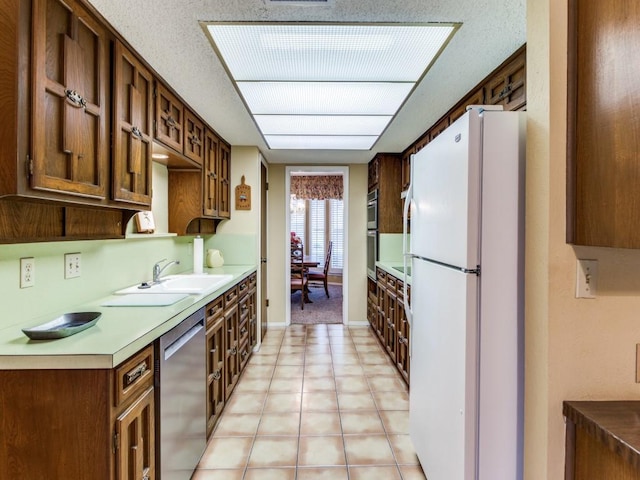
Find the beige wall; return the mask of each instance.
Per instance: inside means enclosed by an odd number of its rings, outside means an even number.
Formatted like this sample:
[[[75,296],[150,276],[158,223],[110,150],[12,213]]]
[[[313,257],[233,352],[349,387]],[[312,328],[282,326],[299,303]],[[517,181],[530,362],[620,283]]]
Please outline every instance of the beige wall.
[[[349,291],[349,305],[348,318],[350,323],[359,322],[366,323],[367,274],[366,265],[366,235],[367,229],[366,222],[367,214],[366,209],[368,184],[367,171],[367,165],[351,165],[349,171],[349,195],[350,199],[349,207],[348,253],[349,275],[348,281]]]
[[[269,164],[268,215],[268,278],[267,285],[268,291],[267,295],[269,299],[268,318],[269,323],[285,323],[285,270],[286,260],[283,245],[288,241],[286,229],[286,213],[285,209],[289,203],[284,201],[285,193],[285,166],[278,164]]]
[[[348,264],[348,275],[346,279],[349,296],[348,310],[347,314],[349,322],[366,322],[366,204],[367,182],[367,165],[349,165],[348,242],[346,256]],[[269,323],[283,323],[285,319],[285,304],[290,299],[285,298],[286,259],[284,245],[288,240],[288,232],[286,232],[286,210],[288,203],[285,199],[285,165],[271,164],[269,168],[268,249],[269,268],[268,273]]]
[[[529,480],[562,479],[564,474],[564,423],[561,408],[564,399],[638,399],[640,385],[635,383],[635,344],[640,341],[640,274],[640,251],[569,246],[565,243],[566,171],[566,102],[567,0],[527,0],[528,36],[527,40],[528,110],[526,293],[525,320],[526,324],[525,397],[525,478]],[[595,300],[578,299],[574,297],[577,258],[597,259],[599,263],[598,296]]]

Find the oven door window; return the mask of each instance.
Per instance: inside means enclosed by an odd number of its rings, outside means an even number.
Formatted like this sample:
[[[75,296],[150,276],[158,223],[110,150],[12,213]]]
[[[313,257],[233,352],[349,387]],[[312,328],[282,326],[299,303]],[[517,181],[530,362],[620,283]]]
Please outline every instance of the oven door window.
[[[377,231],[369,231],[367,234],[367,272],[369,277],[375,278],[375,265],[378,258],[377,239]]]

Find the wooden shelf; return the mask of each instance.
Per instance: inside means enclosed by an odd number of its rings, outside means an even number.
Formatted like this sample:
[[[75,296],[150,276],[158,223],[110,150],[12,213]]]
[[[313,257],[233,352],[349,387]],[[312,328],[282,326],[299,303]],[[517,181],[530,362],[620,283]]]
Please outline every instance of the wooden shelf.
[[[178,233],[154,233],[150,234],[142,233],[129,233],[124,237],[127,239],[138,239],[147,238],[145,239],[154,238],[161,238],[176,237]]]

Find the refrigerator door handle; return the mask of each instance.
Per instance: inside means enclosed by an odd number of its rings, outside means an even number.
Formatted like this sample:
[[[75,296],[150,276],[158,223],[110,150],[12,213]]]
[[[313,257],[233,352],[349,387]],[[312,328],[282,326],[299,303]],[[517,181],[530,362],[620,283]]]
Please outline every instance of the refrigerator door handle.
[[[408,216],[413,194],[413,183],[411,180],[404,199],[403,212],[403,235],[402,239],[403,249],[403,284],[404,308],[410,330],[413,326],[413,318],[408,294],[407,273],[407,262],[411,257],[408,244]],[[413,171],[414,155],[412,153],[411,158],[411,174]],[[409,346],[409,355],[411,356],[411,342]]]

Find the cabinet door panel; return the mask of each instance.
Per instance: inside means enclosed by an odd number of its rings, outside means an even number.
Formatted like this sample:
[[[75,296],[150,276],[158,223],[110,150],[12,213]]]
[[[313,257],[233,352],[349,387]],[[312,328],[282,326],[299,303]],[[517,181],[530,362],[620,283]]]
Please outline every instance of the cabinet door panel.
[[[117,449],[116,457],[117,469],[117,480],[153,480],[155,476],[155,439],[153,387],[151,387],[122,414],[116,419]]]
[[[106,90],[108,86],[108,65],[106,31],[78,3],[70,1],[65,3],[59,0],[35,0],[33,12],[33,25],[34,31],[32,64],[34,83],[32,110],[33,134],[32,138],[33,172],[31,179],[31,188],[62,192],[75,195],[102,199],[106,197],[107,168],[109,163],[106,124],[108,116]]]
[[[184,155],[201,165],[202,165],[204,156],[205,144],[204,137],[205,135],[203,123],[189,110],[185,108],[185,122]]]
[[[224,218],[230,218],[230,205],[231,197],[230,190],[231,192],[230,179],[230,148],[225,144],[220,141],[219,168],[219,174],[220,178],[219,183],[219,207],[218,216]]]
[[[205,137],[204,180],[204,184],[203,215],[214,217],[218,216],[219,206],[219,184],[220,180],[219,169],[220,140],[211,132],[207,131]]]
[[[526,53],[524,52],[510,62],[492,76],[485,86],[485,91],[484,100],[487,105],[503,105],[505,111],[516,110],[526,103]]]
[[[116,42],[114,57],[114,118],[113,133],[114,137],[113,162],[113,200],[120,200],[147,206],[151,205],[152,147],[152,132],[153,78],[150,72],[120,42]]]
[[[207,333],[207,437],[211,434],[216,422],[220,415],[225,404],[225,360],[226,354],[224,340],[224,319],[220,318]]]
[[[183,153],[183,147],[184,109],[182,103],[169,91],[161,84],[157,84],[156,107],[156,138],[164,144],[180,153]]]
[[[239,377],[239,359],[240,353],[239,349],[238,324],[239,317],[237,303],[225,311],[225,318],[225,358],[225,398],[229,398],[236,384]]]
[[[386,316],[384,328],[384,344],[390,357],[395,360],[396,354],[396,324],[397,298],[393,292],[388,290],[385,292],[386,300]]]

